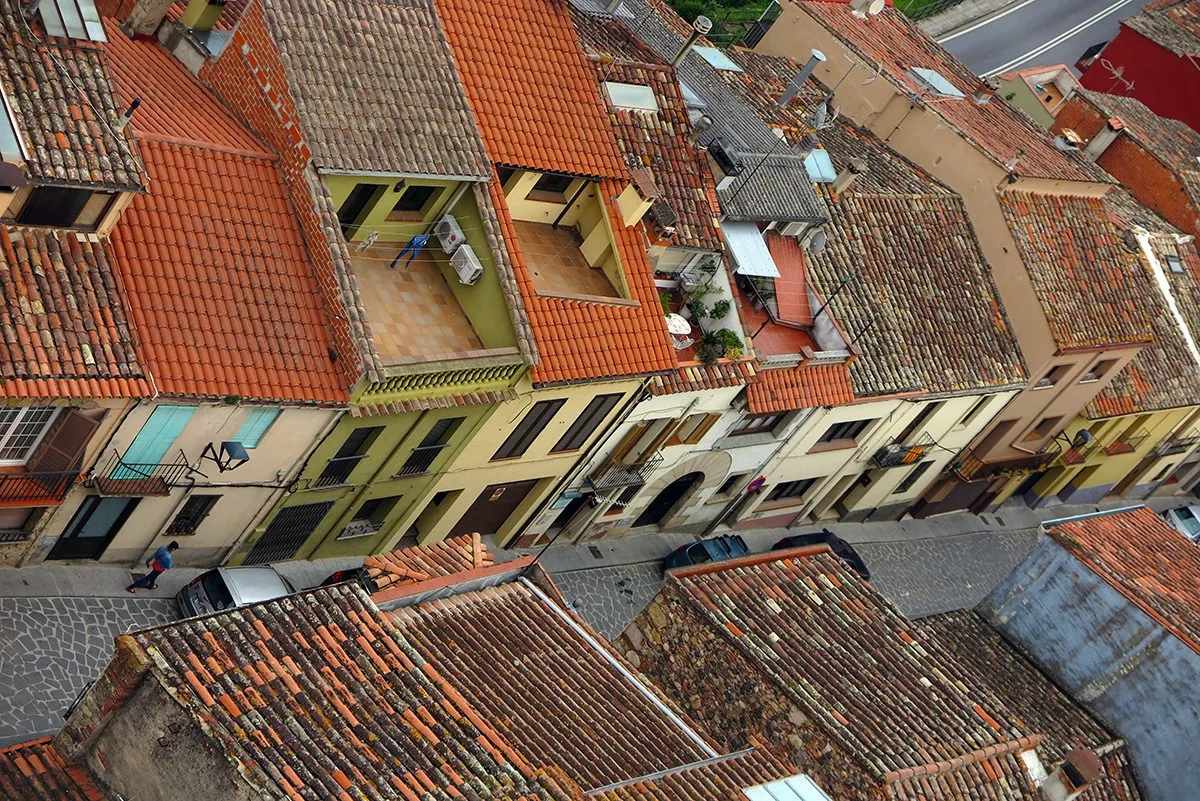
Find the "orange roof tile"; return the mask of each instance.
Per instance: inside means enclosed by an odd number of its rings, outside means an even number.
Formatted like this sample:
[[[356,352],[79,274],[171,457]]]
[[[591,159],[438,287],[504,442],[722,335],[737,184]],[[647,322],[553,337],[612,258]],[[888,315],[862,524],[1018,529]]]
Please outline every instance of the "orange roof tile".
[[[622,185],[613,179],[600,182],[601,199],[610,217],[610,225],[633,297],[641,305],[635,306],[608,304],[598,301],[572,300],[537,295],[499,180],[492,180],[489,187],[520,289],[526,305],[541,361],[533,370],[534,383],[548,383],[615,376],[641,375],[675,369],[676,363],[645,249],[635,228],[626,228],[608,199],[621,193]]]
[[[1141,507],[1131,511],[1098,515],[1053,526],[1046,532],[1080,561],[1165,628],[1195,651],[1200,654],[1200,548],[1172,528],[1148,507]]]
[[[54,747],[49,736],[0,749],[0,796],[11,801],[102,801],[105,797],[95,782],[89,770],[83,765],[65,763]]]
[[[163,110],[148,113],[138,122],[140,145],[152,184],[150,193],[134,198],[112,235],[113,252],[148,364],[160,390],[170,395],[231,396],[268,400],[340,402],[347,398],[346,385],[329,357],[331,339],[303,238],[287,195],[276,158],[266,155],[254,138],[238,128],[230,112],[157,46],[113,35],[110,50],[122,95],[158,98]],[[172,114],[184,115],[180,126]]]
[[[368,575],[379,589],[427,581],[435,577],[451,575],[494,564],[494,559],[477,533],[447,539],[428,545],[397,549],[387,553],[367,557],[363,563]]]
[[[808,408],[852,404],[855,399],[851,384],[849,366],[845,363],[788,368],[763,370],[750,380],[747,387],[747,397],[749,412],[756,414],[773,413]]]
[[[573,27],[566,3],[561,0],[509,0],[501,4],[479,0],[440,0],[437,4],[491,160],[503,165],[596,177],[625,177],[625,166],[606,116],[604,103]]]

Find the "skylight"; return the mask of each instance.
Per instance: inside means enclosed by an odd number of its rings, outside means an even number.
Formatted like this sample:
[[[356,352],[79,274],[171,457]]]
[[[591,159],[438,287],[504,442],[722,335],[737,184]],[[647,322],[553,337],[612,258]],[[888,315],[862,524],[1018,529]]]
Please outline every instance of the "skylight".
[[[19,161],[24,159],[24,150],[20,140],[19,130],[7,98],[0,88],[0,158],[11,161]]]
[[[909,71],[910,76],[927,91],[938,97],[950,99],[963,99],[966,95],[954,86],[950,81],[935,70],[913,66]]]
[[[828,795],[806,775],[801,774],[784,779],[743,789],[743,794],[751,801],[831,801]]]
[[[742,72],[743,70],[718,49],[713,47],[694,45],[693,50],[712,66],[719,70],[738,72]]]
[[[818,183],[832,183],[837,178],[837,173],[828,152],[823,149],[815,149],[804,159],[804,165],[811,179]]]
[[[1184,268],[1181,259],[1175,256],[1166,256],[1166,262],[1170,272],[1176,274],[1180,274],[1184,273]]]
[[[680,80],[679,84],[685,103],[689,108],[698,109],[706,109],[707,103],[698,95],[684,82]]]
[[[92,0],[45,0],[37,7],[48,34],[54,36],[103,42],[106,38],[99,14]]]
[[[605,82],[604,87],[610,101],[615,107],[637,110],[644,110],[653,111],[659,109],[653,91],[649,86],[614,82]]]

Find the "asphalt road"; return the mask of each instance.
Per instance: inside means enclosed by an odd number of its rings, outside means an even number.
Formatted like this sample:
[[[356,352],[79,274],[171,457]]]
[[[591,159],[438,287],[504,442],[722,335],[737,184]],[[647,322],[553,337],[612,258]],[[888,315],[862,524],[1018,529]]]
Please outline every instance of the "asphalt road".
[[[1029,67],[1061,64],[1072,65],[1089,46],[1112,39],[1117,33],[1119,20],[1136,14],[1145,0],[1021,0],[1016,5],[939,39],[941,43],[977,73],[986,76]]]

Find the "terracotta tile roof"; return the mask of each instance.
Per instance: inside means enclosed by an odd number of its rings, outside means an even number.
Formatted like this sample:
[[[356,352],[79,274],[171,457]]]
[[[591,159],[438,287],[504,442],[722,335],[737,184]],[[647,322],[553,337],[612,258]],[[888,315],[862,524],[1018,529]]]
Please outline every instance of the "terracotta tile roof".
[[[544,771],[536,771],[371,603],[359,587],[340,585],[137,633],[133,636],[155,665],[154,676],[189,714],[204,721],[204,729],[257,793],[282,798],[416,798],[422,796],[564,801],[567,797]]]
[[[744,385],[756,375],[756,369],[752,358],[732,362],[720,362],[714,365],[690,364],[683,366],[672,372],[651,378],[650,389],[654,395],[662,395]]]
[[[89,770],[83,765],[65,763],[53,746],[50,738],[46,737],[0,749],[0,796],[10,801],[103,801],[106,797],[97,785]]]
[[[25,172],[34,182],[93,185],[116,190],[141,190],[143,178],[135,146],[127,133],[116,129],[120,111],[104,51],[96,44],[46,37],[36,16],[28,21],[39,28],[35,35],[44,41],[32,38],[28,27],[16,18],[10,3],[0,8],[0,24],[6,45],[0,52],[0,84],[6,94],[26,151]]]
[[[611,180],[600,181],[600,196],[610,216],[610,226],[633,298],[639,306],[618,305],[541,296],[537,293],[498,179],[488,186],[536,342],[540,363],[533,368],[534,383],[549,383],[615,376],[641,375],[675,369],[676,362],[645,249],[637,228],[626,228],[608,201],[623,189],[622,182]]]
[[[438,576],[447,576],[494,564],[494,559],[483,544],[478,533],[450,538],[427,545],[397,549],[390,552],[366,557],[363,564],[369,576],[380,589],[427,581]]]
[[[701,620],[755,667],[760,678],[782,691],[850,754],[870,778],[889,786],[898,798],[916,798],[915,789],[925,783],[934,788],[929,798],[1039,799],[1027,776],[1010,774],[1009,784],[990,775],[982,765],[992,761],[991,767],[1038,742],[997,697],[961,680],[965,670],[940,643],[913,635],[913,625],[823,546],[762,555],[669,573],[664,591],[681,599]],[[712,654],[714,666],[723,659],[719,653]],[[745,676],[749,688],[755,678]]]
[[[490,156],[494,162],[508,166],[594,177],[622,178],[628,173],[606,116],[604,102],[573,27],[565,0],[512,0],[501,4],[472,0],[439,0],[438,7]]]
[[[0,306],[0,397],[143,397],[152,394],[139,358],[114,271],[104,245],[94,236],[36,228],[0,227],[0,293],[7,302]]]
[[[151,192],[133,199],[113,233],[112,246],[147,361],[159,389],[166,394],[220,397],[231,395],[263,400],[339,402],[347,398],[346,382],[329,356],[332,342],[304,240],[291,205],[278,164],[188,72],[155,45],[114,35],[109,46],[120,88],[125,95],[162,99],[164,107],[138,120],[138,135],[151,179]]]
[[[851,383],[851,368],[844,363],[761,370],[749,381],[747,388],[748,410],[756,415],[810,408],[840,406],[855,402],[855,397]]]
[[[534,764],[555,764],[586,791],[684,765],[711,757],[613,665],[614,657],[594,646],[562,617],[568,613],[539,597],[525,584],[512,583],[398,610],[391,615],[398,630],[488,720],[524,759]]]
[[[973,611],[965,610],[931,616],[913,622],[914,628],[945,646],[960,663],[971,667],[967,680],[982,684],[1003,699],[1006,705],[1030,727],[1045,736],[1038,749],[1047,766],[1059,762],[1073,748],[1086,748],[1096,751],[1106,751],[1101,758],[1108,775],[1080,797],[1081,801],[1140,801],[1142,794],[1124,743],[1060,689],[1032,663]]]
[[[590,801],[698,801],[703,798],[712,801],[739,801],[744,797],[742,790],[796,774],[796,771],[766,749],[760,747],[749,753],[673,772],[667,775],[628,783],[616,788],[587,794]]]
[[[1096,181],[1096,170],[1088,168],[1081,157],[1068,155],[1055,148],[1048,133],[1040,129],[1025,115],[1003,102],[976,103],[970,98],[980,81],[966,66],[932,39],[897,9],[889,5],[883,12],[864,20],[854,16],[848,3],[841,0],[795,0],[803,10],[824,25],[847,46],[870,64],[882,67],[887,77],[904,92],[918,92],[921,88],[907,72],[914,67],[933,69],[966,95],[965,99],[930,103],[927,107],[976,144],[998,164],[1005,165],[1022,150],[1017,170],[1020,175],[1080,181]]]
[[[1141,507],[1133,511],[1099,515],[1057,525],[1047,529],[1047,534],[1149,616],[1194,650],[1200,653],[1200,549],[1168,525],[1148,507]]]
[[[489,174],[485,152],[432,0],[343,0],[335,5],[306,0],[261,0],[266,19],[286,73],[290,90],[314,163],[320,168],[483,178]]]
[[[1081,87],[1075,91],[1105,116],[1118,117],[1125,123],[1125,135],[1131,136],[1172,169],[1200,173],[1200,165],[1196,162],[1200,154],[1200,134],[1183,122],[1158,115],[1137,99],[1091,91]]]
[[[1141,13],[1123,20],[1121,24],[1141,34],[1178,55],[1185,56],[1200,54],[1200,0],[1159,0],[1145,5]]]
[[[686,106],[678,85],[674,70],[651,54],[647,54],[655,61],[649,64],[618,62],[595,59],[593,64],[599,81],[624,83],[651,87],[658,107],[657,111],[632,110],[614,107],[605,97],[608,115],[617,137],[618,145],[630,169],[647,168],[660,191],[659,200],[666,203],[675,216],[674,232],[668,239],[676,246],[720,252],[723,246],[718,227],[708,203],[707,186],[713,182],[706,164],[701,170],[697,150],[689,140],[691,129]],[[575,13],[573,17],[587,51],[595,56],[608,55],[592,43],[615,23]]]
[[[1000,203],[1048,322],[1054,341],[1063,349],[1096,347],[1104,345],[1148,342],[1153,336],[1148,313],[1149,293],[1153,291],[1140,260],[1125,246],[1101,199],[1008,191],[999,193]]]

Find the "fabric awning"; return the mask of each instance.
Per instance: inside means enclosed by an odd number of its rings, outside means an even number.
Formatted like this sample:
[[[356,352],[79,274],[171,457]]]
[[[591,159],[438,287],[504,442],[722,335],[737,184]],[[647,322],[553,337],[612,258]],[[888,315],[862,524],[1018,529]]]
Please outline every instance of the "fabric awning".
[[[736,265],[735,272],[743,275],[776,278],[780,277],[780,273],[756,224],[752,223],[723,223],[721,228]]]

